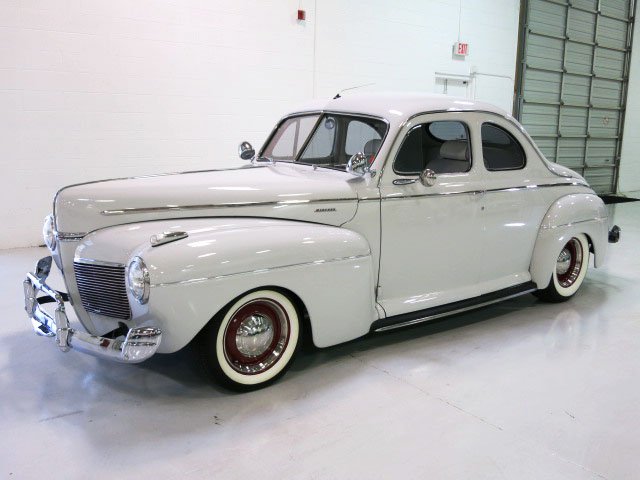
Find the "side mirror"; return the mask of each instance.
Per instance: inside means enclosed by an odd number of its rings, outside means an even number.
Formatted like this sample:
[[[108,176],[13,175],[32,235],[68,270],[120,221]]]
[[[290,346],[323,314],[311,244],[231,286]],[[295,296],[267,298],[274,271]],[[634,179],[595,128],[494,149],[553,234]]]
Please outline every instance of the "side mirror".
[[[239,144],[238,151],[239,157],[244,160],[248,160],[252,159],[255,155],[255,151],[250,143],[246,141],[243,142]]]
[[[362,176],[366,173],[371,171],[368,156],[361,152],[353,154],[349,160],[346,167],[347,172],[357,176]]]
[[[421,173],[419,177],[420,181],[424,186],[429,187],[435,185],[437,178],[435,172],[432,170],[427,168]]]

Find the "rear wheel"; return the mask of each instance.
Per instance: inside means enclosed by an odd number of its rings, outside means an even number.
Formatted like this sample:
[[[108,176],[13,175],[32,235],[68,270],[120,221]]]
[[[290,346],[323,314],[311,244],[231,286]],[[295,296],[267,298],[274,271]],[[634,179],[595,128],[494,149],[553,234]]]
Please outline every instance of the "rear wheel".
[[[573,296],[580,287],[587,273],[590,254],[588,240],[584,234],[579,234],[569,239],[569,240],[564,246],[556,260],[555,268],[550,280],[549,284],[545,289],[535,292],[536,296],[545,301],[552,302],[562,302],[567,300]]]
[[[275,381],[286,372],[297,350],[300,334],[300,317],[292,301],[282,293],[272,290],[258,290],[245,295],[233,303],[229,308],[217,315],[203,331],[199,338],[201,357],[205,366],[214,379],[232,389],[243,391],[261,388]]]

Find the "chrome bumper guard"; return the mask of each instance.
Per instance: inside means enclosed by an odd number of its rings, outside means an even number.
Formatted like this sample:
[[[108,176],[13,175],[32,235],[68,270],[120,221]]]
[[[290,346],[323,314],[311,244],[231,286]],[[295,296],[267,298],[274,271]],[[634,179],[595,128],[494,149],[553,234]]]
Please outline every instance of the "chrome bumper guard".
[[[41,258],[36,267],[35,273],[29,273],[23,283],[24,289],[25,309],[38,336],[55,337],[57,345],[65,353],[72,348],[98,357],[105,358],[125,363],[139,363],[149,358],[155,354],[160,344],[162,336],[161,330],[153,327],[139,327],[131,328],[124,337],[112,338],[96,336],[71,328],[65,310],[65,302],[68,296],[51,288],[45,283],[51,268],[52,257]],[[54,302],[56,306],[53,317],[40,308],[40,304]],[[38,297],[38,293],[44,293],[44,297]]]

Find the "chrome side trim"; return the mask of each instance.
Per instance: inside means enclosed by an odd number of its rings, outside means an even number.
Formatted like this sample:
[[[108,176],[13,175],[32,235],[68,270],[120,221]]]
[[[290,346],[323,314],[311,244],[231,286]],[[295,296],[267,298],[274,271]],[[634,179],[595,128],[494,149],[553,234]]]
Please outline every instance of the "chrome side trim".
[[[483,190],[472,190],[419,194],[388,197],[384,197],[383,200],[398,200],[414,198],[455,195],[462,195],[471,194],[475,195],[487,193],[491,193],[508,192],[524,190],[534,190],[540,188],[547,188],[571,186],[581,186],[587,188],[591,188],[581,182],[576,181],[574,182],[564,182],[545,184],[498,188]]]
[[[326,199],[308,200],[297,200],[275,201],[259,202],[261,201],[249,202],[242,202],[194,205],[171,205],[155,207],[133,207],[114,210],[104,210],[99,213],[106,216],[141,213],[148,213],[168,211],[183,211],[222,208],[231,208],[252,206],[256,207],[271,206],[279,205],[280,206],[286,205],[291,206],[302,204],[309,204],[333,202],[357,202],[357,197],[351,198]]]
[[[322,265],[322,264],[366,258],[371,256],[371,251],[366,254],[342,257],[326,260],[318,260],[310,262],[306,262],[284,265],[276,267],[253,270],[222,275],[198,278],[180,281],[152,284],[151,288],[168,286],[173,285],[180,285],[205,282],[203,281],[215,280],[242,275],[248,274],[267,273],[272,271],[286,268],[306,266],[317,265]]]
[[[56,209],[57,199],[60,193],[67,189],[79,186],[89,185],[99,183],[124,180],[128,180],[157,177],[179,175],[201,173],[205,173],[219,171],[238,170],[248,168],[263,168],[266,166],[260,165],[247,164],[239,167],[220,169],[208,169],[187,171],[173,172],[135,176],[104,179],[83,182],[67,185],[59,189],[56,193],[53,200],[53,206],[52,210],[57,231],[57,224]]]
[[[549,230],[557,228],[568,227],[569,227],[580,224],[585,223],[596,221],[597,222],[603,222],[608,220],[608,218],[602,218],[597,217],[593,218],[579,221],[571,222],[559,225],[543,226],[539,227],[544,230]]]
[[[436,319],[476,309],[526,294],[536,291],[536,289],[532,288],[514,294],[477,304],[446,312],[411,320],[404,322],[379,328],[373,331],[378,332],[382,332],[417,324]]]
[[[87,233],[75,232],[57,232],[56,235],[57,239],[62,242],[72,242],[79,241],[87,235]]]

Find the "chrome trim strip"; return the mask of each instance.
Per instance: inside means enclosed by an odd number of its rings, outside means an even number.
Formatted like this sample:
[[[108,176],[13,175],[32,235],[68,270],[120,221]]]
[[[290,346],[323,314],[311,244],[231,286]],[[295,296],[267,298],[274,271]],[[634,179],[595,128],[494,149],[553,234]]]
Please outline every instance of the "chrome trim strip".
[[[510,187],[481,190],[455,191],[451,192],[430,193],[422,194],[408,195],[388,197],[384,197],[383,200],[397,200],[414,198],[429,197],[453,195],[458,195],[471,194],[475,195],[487,193],[491,193],[508,192],[524,190],[534,190],[540,188],[548,188],[566,186],[581,186],[587,188],[591,188],[581,182],[575,181],[577,182],[566,182],[534,185]]]
[[[510,295],[496,299],[459,309],[441,313],[400,323],[379,328],[373,331],[378,332],[382,332],[417,324],[436,319],[472,310],[486,306],[523,295],[536,291],[536,289],[532,288]]]
[[[57,231],[56,236],[58,240],[64,242],[68,242],[79,241],[87,235],[87,233],[73,232],[58,232]]]
[[[372,252],[368,253],[363,255],[358,255],[336,258],[328,260],[319,260],[294,264],[285,265],[276,267],[253,270],[222,275],[207,277],[171,282],[160,283],[151,285],[151,288],[161,287],[173,285],[180,285],[204,282],[204,281],[215,280],[246,274],[267,273],[272,271],[286,268],[306,266],[317,265],[342,261],[353,260],[370,257]]]
[[[101,260],[90,259],[79,257],[74,257],[74,263],[82,263],[87,264],[107,266],[114,267],[125,267],[126,265],[121,263],[105,261]]]
[[[308,205],[317,203],[338,202],[357,202],[358,198],[355,197],[351,198],[324,199],[306,200],[293,200],[277,201],[259,202],[261,201],[249,202],[221,203],[215,204],[185,205],[176,205],[157,207],[131,207],[115,210],[104,210],[99,213],[105,216],[141,213],[149,213],[167,211],[183,211],[209,209],[224,208],[229,208],[255,206],[259,207],[277,205],[287,205],[292,206],[302,204]]]
[[[201,173],[206,173],[218,171],[238,170],[246,168],[265,168],[264,165],[247,164],[239,167],[220,169],[210,169],[162,173],[136,176],[111,178],[78,183],[67,185],[59,189],[56,193],[53,200],[53,206],[52,210],[54,218],[54,224],[57,231],[57,226],[56,205],[58,196],[65,190],[74,187],[106,182],[125,180],[130,180],[148,178],[167,176]]]
[[[571,222],[559,225],[543,226],[539,227],[544,230],[549,230],[557,228],[568,227],[569,227],[580,224],[585,223],[596,221],[597,222],[603,222],[608,220],[608,218],[602,218],[597,217],[593,218],[579,221]]]

